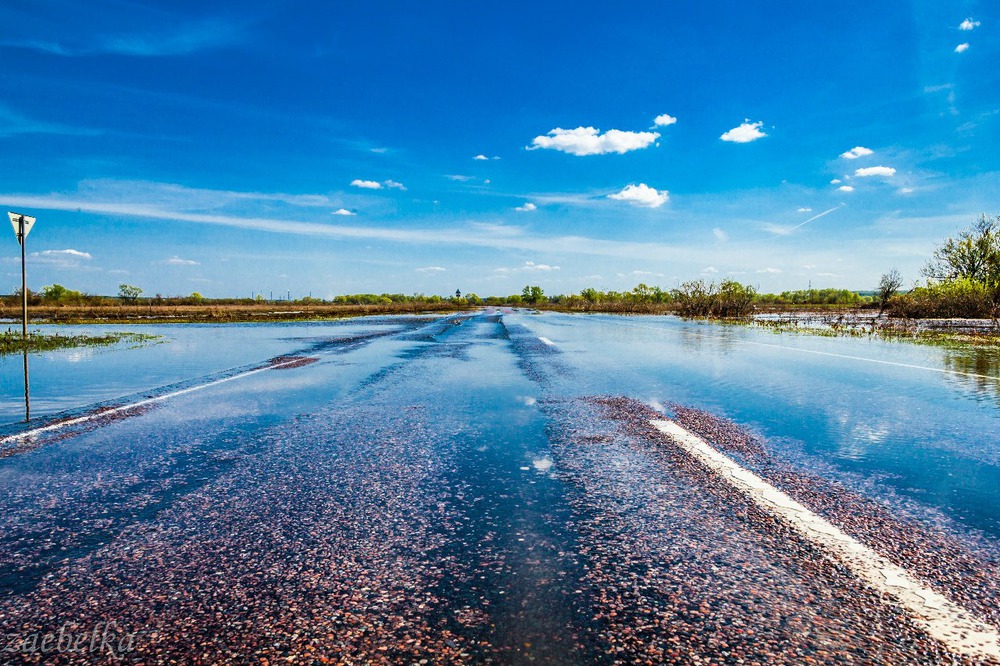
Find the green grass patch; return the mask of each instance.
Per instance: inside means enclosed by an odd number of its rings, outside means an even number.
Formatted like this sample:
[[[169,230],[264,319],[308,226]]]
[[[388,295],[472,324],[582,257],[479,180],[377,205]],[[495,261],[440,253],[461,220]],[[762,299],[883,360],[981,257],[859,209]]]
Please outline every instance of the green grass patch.
[[[105,347],[120,344],[129,344],[132,348],[154,343],[160,340],[162,336],[130,332],[116,332],[99,335],[75,335],[45,334],[39,331],[30,332],[27,341],[27,349],[29,353],[35,353],[62,349],[84,347]],[[25,346],[21,333],[9,330],[0,334],[0,355],[23,353]]]

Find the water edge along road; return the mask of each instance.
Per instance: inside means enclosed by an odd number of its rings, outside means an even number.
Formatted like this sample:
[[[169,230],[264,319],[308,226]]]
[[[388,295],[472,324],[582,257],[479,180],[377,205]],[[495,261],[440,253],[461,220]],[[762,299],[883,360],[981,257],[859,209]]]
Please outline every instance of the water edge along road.
[[[942,361],[921,348],[790,337],[655,318],[484,313],[394,320],[400,325],[338,335],[337,326],[292,341],[280,357],[72,413],[46,430],[8,428],[0,440],[0,566],[0,618],[7,662],[107,661],[109,643],[83,641],[81,652],[31,651],[30,636],[84,636],[112,625],[122,661],[149,663],[272,663],[420,663],[988,663],[998,655],[997,461],[996,406],[957,360],[941,374]],[[782,492],[786,508],[795,504],[863,546],[890,576],[865,578],[834,549],[808,535],[684,448],[694,436],[732,464]],[[958,610],[932,622],[899,598],[905,586],[933,606]]]

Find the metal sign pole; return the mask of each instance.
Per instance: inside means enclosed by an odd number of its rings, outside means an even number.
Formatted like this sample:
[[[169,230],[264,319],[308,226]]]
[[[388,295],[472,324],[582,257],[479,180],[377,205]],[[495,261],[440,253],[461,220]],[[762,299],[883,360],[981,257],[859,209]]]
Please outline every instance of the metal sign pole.
[[[28,339],[27,324],[28,320],[26,278],[26,237],[24,219],[22,214],[19,219],[19,231],[18,235],[21,248],[22,286],[22,333],[23,355],[24,379],[25,413],[25,422],[30,421],[30,399],[29,380],[28,357]]]
[[[25,421],[30,420],[30,401],[28,363],[28,333],[27,326],[28,322],[27,305],[26,266],[26,238],[35,222],[35,218],[8,211],[8,215],[21,248],[22,290],[22,339],[24,366],[25,414]]]

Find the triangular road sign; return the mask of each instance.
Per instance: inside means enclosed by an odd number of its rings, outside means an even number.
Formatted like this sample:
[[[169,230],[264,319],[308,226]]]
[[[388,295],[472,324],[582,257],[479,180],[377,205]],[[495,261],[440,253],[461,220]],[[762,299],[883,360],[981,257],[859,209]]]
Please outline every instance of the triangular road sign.
[[[11,212],[7,212],[19,243],[22,243],[24,238],[27,236],[35,222],[36,218]]]

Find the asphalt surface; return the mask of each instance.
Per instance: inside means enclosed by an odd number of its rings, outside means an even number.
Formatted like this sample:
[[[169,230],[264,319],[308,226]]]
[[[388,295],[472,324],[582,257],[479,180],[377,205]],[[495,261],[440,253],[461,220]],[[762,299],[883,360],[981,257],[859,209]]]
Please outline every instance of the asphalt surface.
[[[939,637],[885,585],[862,579],[844,562],[738,491],[650,424],[667,417],[778,488],[973,617],[988,633],[1000,624],[1000,563],[988,546],[896,509],[853,488],[773,455],[769,444],[742,426],[690,405],[651,402],[584,374],[588,362],[524,313],[485,312],[466,316],[396,319],[363,331],[290,340],[286,355],[73,412],[0,439],[0,625],[3,663],[758,663],[994,663],[988,637],[979,648],[962,649]]]

